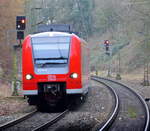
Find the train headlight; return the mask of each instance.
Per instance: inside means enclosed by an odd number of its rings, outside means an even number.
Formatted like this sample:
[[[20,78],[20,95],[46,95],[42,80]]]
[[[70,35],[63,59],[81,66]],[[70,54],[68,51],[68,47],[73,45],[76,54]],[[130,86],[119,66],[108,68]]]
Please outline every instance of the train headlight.
[[[30,80],[34,77],[30,74],[27,74],[26,77],[27,80]]]
[[[78,78],[78,74],[76,73],[72,73],[70,77],[75,79]]]

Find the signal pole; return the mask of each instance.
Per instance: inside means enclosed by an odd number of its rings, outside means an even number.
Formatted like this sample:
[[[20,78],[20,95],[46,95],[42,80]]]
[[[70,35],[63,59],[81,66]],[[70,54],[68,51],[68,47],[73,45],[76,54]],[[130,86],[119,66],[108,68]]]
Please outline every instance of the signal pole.
[[[109,62],[108,72],[107,77],[111,77],[111,59]],[[109,54],[110,59],[111,58],[111,54]]]
[[[120,52],[119,50],[118,59],[118,70],[116,76],[116,80],[121,80],[121,74],[120,76],[121,70],[121,61]]]
[[[143,86],[149,86],[149,81],[148,72],[149,74],[148,67],[149,67],[148,62],[145,62],[144,67],[144,77]]]
[[[149,69],[148,58],[147,60],[148,56],[148,53],[146,52],[145,60],[144,65],[144,77],[143,86],[149,86],[150,85],[149,80]],[[144,40],[145,50],[148,49],[148,27],[146,28],[145,22],[144,24],[144,30],[147,32],[145,33],[146,39]]]

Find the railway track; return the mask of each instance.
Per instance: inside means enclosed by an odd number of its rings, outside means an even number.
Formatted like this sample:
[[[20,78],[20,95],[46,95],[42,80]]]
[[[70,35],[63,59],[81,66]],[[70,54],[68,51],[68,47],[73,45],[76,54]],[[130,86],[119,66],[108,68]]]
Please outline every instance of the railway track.
[[[104,127],[100,128],[100,131],[106,130],[106,129],[112,131],[148,131],[149,129],[149,110],[147,105],[142,97],[125,85],[116,81],[104,78],[93,76],[92,79],[101,83],[108,87],[111,87],[115,91],[118,96],[119,100],[119,108],[118,113],[116,118],[115,114],[112,119],[113,119],[113,123],[112,121],[108,121],[107,120],[105,129],[103,128]]]
[[[63,112],[57,115],[49,121],[38,127],[32,130],[33,131],[42,131],[47,128],[51,126],[52,125],[65,116],[65,114],[69,112],[68,108],[67,110],[66,110]]]
[[[0,131],[6,129],[19,123],[33,116],[37,111],[38,110],[36,110],[32,112],[22,116],[17,119],[11,121],[4,124],[0,126]]]
[[[64,112],[58,113],[43,113],[36,111],[35,111],[15,120],[5,124],[1,126],[0,127],[0,131],[19,131],[17,130],[26,131],[41,131],[49,127],[64,117],[69,111],[67,108]]]
[[[119,99],[117,94],[114,89],[110,86],[107,85],[103,82],[100,83],[106,86],[105,87],[109,88],[108,89],[111,93],[113,95],[114,103],[112,107],[111,111],[108,116],[108,117],[104,123],[103,121],[104,125],[103,123],[99,128],[100,128],[100,131],[103,131],[108,129],[111,125],[117,116],[118,115],[119,107]],[[99,81],[96,80],[98,79],[93,78],[93,80],[97,81],[98,83]]]

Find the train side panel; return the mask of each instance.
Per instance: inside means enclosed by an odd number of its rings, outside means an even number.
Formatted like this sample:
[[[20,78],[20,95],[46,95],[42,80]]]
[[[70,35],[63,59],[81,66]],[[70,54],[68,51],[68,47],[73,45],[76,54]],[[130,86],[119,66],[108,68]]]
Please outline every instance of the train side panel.
[[[84,91],[82,91],[82,87],[81,78],[82,78],[81,73],[81,48],[80,39],[78,37],[72,36],[72,38],[70,48],[70,54],[69,58],[70,56],[69,63],[69,74],[67,82],[67,88],[66,93],[69,94],[80,94]],[[69,76],[73,73],[77,73],[78,74],[78,78],[74,79]]]
[[[79,77],[77,79],[73,79],[69,77],[68,78],[67,90],[67,94],[84,94],[88,92],[89,80],[89,50],[87,46],[87,43],[79,38],[75,36],[72,39],[71,45],[70,48],[70,71],[69,69],[70,75],[75,72],[76,73],[77,73]]]
[[[32,55],[32,53],[31,40],[29,35],[24,41],[22,49],[23,49],[22,52],[22,70],[23,76],[22,74],[23,87],[23,91],[24,95],[37,95],[37,87],[36,82],[34,78],[31,80],[26,80],[26,75],[28,74],[32,74],[33,76],[35,75],[34,72],[33,60]]]
[[[82,77],[81,82],[82,80],[82,86],[84,93],[87,93],[88,91],[90,77],[89,74],[89,56],[90,58],[89,53],[89,49],[87,43],[85,41],[81,40],[81,63],[82,61],[81,65],[82,63],[81,67]]]

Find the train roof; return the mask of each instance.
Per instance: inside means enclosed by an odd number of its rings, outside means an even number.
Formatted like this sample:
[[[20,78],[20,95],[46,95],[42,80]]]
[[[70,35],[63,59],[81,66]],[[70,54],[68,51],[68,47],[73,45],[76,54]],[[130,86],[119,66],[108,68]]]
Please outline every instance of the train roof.
[[[38,37],[49,37],[62,36],[72,36],[73,34],[62,32],[41,32],[43,33],[39,33],[31,35],[29,35],[33,38]]]

